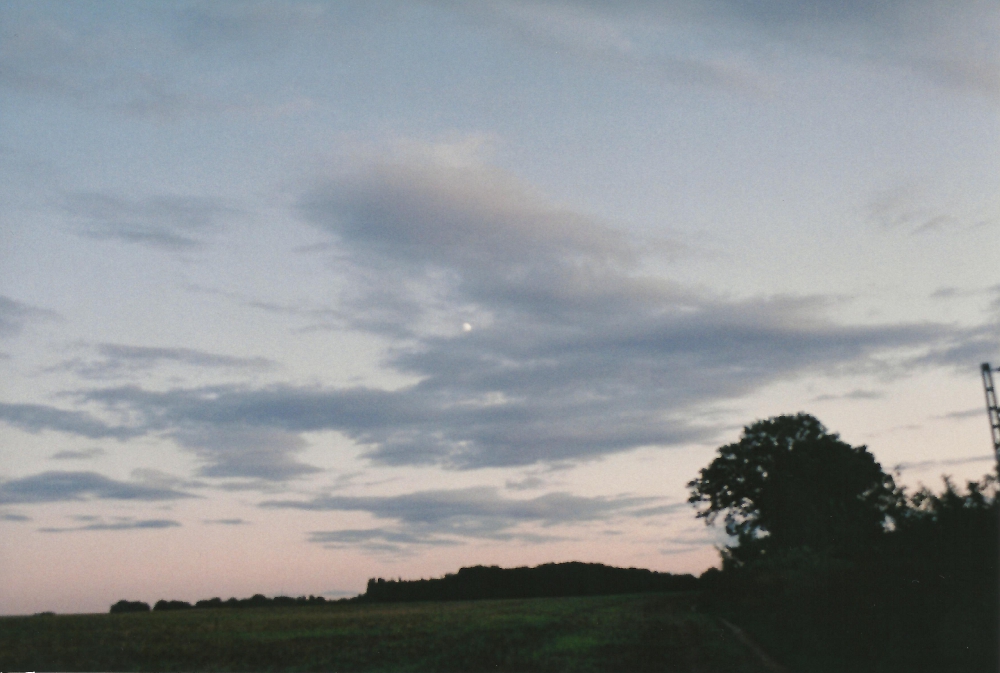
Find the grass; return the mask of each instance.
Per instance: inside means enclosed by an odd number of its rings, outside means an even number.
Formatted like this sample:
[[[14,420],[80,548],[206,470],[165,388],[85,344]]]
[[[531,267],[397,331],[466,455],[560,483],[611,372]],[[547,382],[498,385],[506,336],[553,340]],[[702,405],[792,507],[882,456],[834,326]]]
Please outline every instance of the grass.
[[[619,671],[715,671],[757,673],[762,669],[752,655],[710,616],[697,610],[697,597],[693,592],[571,598],[518,599],[438,603],[349,604],[309,607],[18,617],[0,617],[0,670],[215,671]]]

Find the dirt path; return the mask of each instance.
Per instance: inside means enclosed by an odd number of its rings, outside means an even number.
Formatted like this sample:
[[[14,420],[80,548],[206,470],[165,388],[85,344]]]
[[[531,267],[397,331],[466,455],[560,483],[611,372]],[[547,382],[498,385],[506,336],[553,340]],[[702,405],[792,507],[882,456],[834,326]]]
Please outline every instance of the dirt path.
[[[772,673],[791,673],[786,668],[774,660],[754,641],[739,627],[725,619],[718,617],[719,621],[733,633],[736,638],[750,650],[754,653],[766,670]]]

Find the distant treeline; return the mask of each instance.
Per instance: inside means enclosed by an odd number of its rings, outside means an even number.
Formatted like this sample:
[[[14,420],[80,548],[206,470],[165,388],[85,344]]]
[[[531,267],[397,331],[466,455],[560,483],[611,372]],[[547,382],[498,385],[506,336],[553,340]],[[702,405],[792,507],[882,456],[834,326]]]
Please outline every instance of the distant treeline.
[[[569,562],[546,564],[531,568],[521,567],[506,569],[495,566],[479,566],[463,568],[456,573],[435,579],[401,580],[370,579],[365,594],[358,598],[362,601],[385,602],[468,600],[483,599],[578,596],[694,590],[698,588],[698,580],[694,576],[656,572],[645,569],[612,567],[594,563]]]
[[[328,600],[321,596],[302,596],[298,597],[278,596],[269,598],[259,593],[251,597],[242,599],[230,598],[224,601],[219,597],[198,601],[194,604],[185,601],[173,600],[158,600],[152,608],[153,611],[164,611],[194,609],[254,608],[271,607],[286,607],[316,605],[338,602],[349,599],[340,599],[336,601]],[[110,607],[110,613],[147,612],[151,609],[147,602],[121,600]]]
[[[309,606],[348,602],[391,602],[469,600],[479,599],[582,596],[694,590],[698,588],[698,579],[689,574],[679,575],[634,568],[617,568],[594,563],[568,562],[506,569],[495,566],[480,566],[461,568],[457,573],[434,579],[400,580],[370,579],[365,594],[352,598],[329,600],[321,596],[296,597],[278,596],[271,598],[258,594],[248,598],[223,600],[219,598],[200,600],[193,604],[177,600],[159,600],[151,608],[146,602],[122,600],[111,606],[110,613],[121,613],[200,609],[251,608]]]

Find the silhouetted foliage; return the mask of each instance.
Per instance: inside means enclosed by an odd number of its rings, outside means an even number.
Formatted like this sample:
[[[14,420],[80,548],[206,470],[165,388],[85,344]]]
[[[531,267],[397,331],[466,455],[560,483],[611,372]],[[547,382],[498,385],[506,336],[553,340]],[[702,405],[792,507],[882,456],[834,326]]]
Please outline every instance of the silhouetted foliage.
[[[150,612],[150,608],[149,604],[141,601],[130,601],[122,599],[110,607],[110,613]]]
[[[711,523],[723,512],[727,532],[737,537],[738,545],[727,548],[726,562],[739,564],[771,551],[806,546],[815,550],[844,550],[869,544],[881,534],[885,525],[898,506],[899,494],[890,475],[886,474],[864,446],[853,447],[831,434],[814,416],[801,413],[770,418],[745,427],[739,442],[719,447],[717,458],[687,485],[691,490],[690,503],[706,505],[697,514]]]
[[[998,671],[998,667],[1000,524],[996,476],[990,475],[959,490],[947,479],[940,495],[924,487],[911,497],[878,474],[882,471],[862,447],[854,450],[830,435],[813,418],[802,415],[765,420],[748,427],[740,444],[721,447],[720,456],[692,483],[692,502],[710,503],[699,515],[709,519],[726,510],[728,530],[738,535],[738,544],[722,550],[723,569],[704,572],[700,580],[708,605],[739,623],[795,671]],[[808,469],[762,460],[760,456],[794,454],[798,443],[800,452],[818,447],[812,460],[794,460]],[[793,474],[804,483],[775,489],[778,495],[760,496],[774,489],[771,479],[786,480]],[[798,419],[807,430],[803,435],[822,441],[805,444],[788,431]],[[773,517],[770,509],[780,502],[802,510]],[[837,484],[824,489],[815,474],[829,473]],[[831,507],[830,496],[856,494]],[[725,480],[734,484],[727,492],[719,486]],[[798,531],[810,525],[818,530],[813,533]],[[858,470],[857,476],[844,475],[847,468]]]
[[[155,611],[171,611],[192,609],[193,606],[188,602],[175,600],[159,600],[154,604],[153,609]]]
[[[479,566],[462,568],[455,574],[448,574],[441,578],[414,580],[398,580],[370,579],[361,600],[379,602],[468,600],[483,599],[605,595],[632,593],[693,590],[697,588],[697,579],[690,575],[675,575],[634,568],[623,569],[597,564],[570,562],[541,565],[533,568],[525,567],[506,569],[495,566]]]
[[[329,601],[323,597],[314,595],[294,597],[280,596],[269,598],[261,594],[256,594],[249,598],[239,599],[232,597],[224,601],[218,597],[200,600],[193,605],[184,601],[170,600],[160,600],[154,605],[153,610],[161,611],[166,610],[201,609],[234,609],[280,607],[309,606],[322,605],[327,603],[349,601],[355,599],[341,599],[337,601]],[[112,612],[125,610],[116,610],[113,605]],[[149,606],[143,603],[146,607],[145,610],[149,610]],[[119,603],[128,603],[126,600]]]

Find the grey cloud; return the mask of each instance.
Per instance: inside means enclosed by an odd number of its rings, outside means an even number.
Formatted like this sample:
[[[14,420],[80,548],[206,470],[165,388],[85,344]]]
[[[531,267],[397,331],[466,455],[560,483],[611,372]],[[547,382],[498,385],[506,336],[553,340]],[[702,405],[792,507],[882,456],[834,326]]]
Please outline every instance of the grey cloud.
[[[51,455],[49,459],[60,460],[86,460],[95,458],[105,454],[104,450],[97,447],[77,451],[75,450],[65,450],[57,452]]]
[[[111,426],[85,412],[65,410],[46,405],[28,404],[14,404],[0,403],[0,420],[28,432],[37,433],[47,429],[79,435],[93,439],[112,438],[123,440],[145,433],[140,429]]]
[[[54,369],[70,370],[85,378],[98,379],[113,378],[151,369],[164,364],[177,364],[202,368],[218,368],[256,370],[273,369],[277,364],[273,361],[263,357],[249,358],[223,355],[187,348],[142,347],[119,344],[103,343],[93,347],[98,357],[94,359],[84,358],[74,358],[57,365]]]
[[[271,115],[289,114],[312,105],[308,99],[296,98],[275,104],[263,102],[259,91],[245,88],[239,96],[228,93],[229,87],[217,86],[223,77],[229,85],[234,81],[226,69],[227,55],[206,52],[238,49],[237,58],[264,57],[287,44],[299,44],[312,33],[326,40],[336,39],[335,31],[346,23],[323,6],[310,3],[186,3],[145,13],[144,20],[134,20],[128,3],[114,11],[129,19],[122,21],[101,21],[91,8],[67,3],[7,3],[0,7],[0,87],[18,94],[61,98],[86,108],[97,107],[144,119],[175,120],[185,115],[236,112]],[[171,246],[187,244],[184,238],[157,231],[129,230],[121,237]]]
[[[85,106],[100,105],[139,115],[172,116],[191,107],[212,107],[208,100],[183,91],[173,79],[164,75],[156,62],[179,61],[182,55],[152,32],[102,30],[75,15],[72,6],[58,7],[69,11],[54,11],[59,5],[33,5],[0,7],[0,86],[23,94],[63,97]]]
[[[545,527],[594,521],[616,516],[644,515],[632,513],[635,508],[653,502],[655,498],[622,496],[586,498],[565,493],[551,493],[531,499],[512,499],[501,496],[495,488],[473,487],[468,489],[425,491],[395,496],[324,496],[302,501],[279,500],[262,502],[261,506],[267,508],[287,508],[320,511],[363,511],[382,519],[395,520],[395,527],[312,532],[310,541],[334,547],[357,546],[372,552],[397,552],[405,550],[407,545],[454,545],[469,539],[516,540],[538,542],[562,539],[557,536],[523,530],[521,526],[533,524]]]
[[[453,546],[463,544],[457,540],[438,536],[433,533],[425,533],[379,528],[372,529],[353,529],[330,531],[314,531],[309,533],[308,541],[330,549],[358,548],[372,554],[384,554],[407,555],[413,546],[430,546],[434,547]]]
[[[985,405],[982,407],[947,413],[936,417],[935,418],[943,420],[963,420],[967,418],[985,415]]]
[[[826,401],[842,399],[851,400],[865,400],[880,399],[884,397],[883,393],[877,391],[858,389],[844,394],[822,394],[812,399],[815,401]]]
[[[506,488],[512,490],[532,490],[543,486],[547,483],[542,479],[535,476],[528,476],[519,480],[508,480],[504,483]]]
[[[177,12],[175,26],[177,38],[183,43],[200,50],[209,50],[234,47],[256,55],[268,54],[326,25],[326,17],[332,8],[312,3],[241,2],[233,4],[207,3],[197,3],[183,8]]]
[[[172,433],[174,440],[200,457],[206,464],[198,471],[201,476],[219,478],[245,478],[258,479],[266,482],[286,480],[321,471],[320,468],[298,462],[294,458],[294,454],[305,448],[306,443],[299,435],[279,429],[254,427],[236,424],[182,428]]]
[[[633,511],[631,514],[636,517],[650,517],[676,513],[679,511],[690,511],[690,505],[685,502],[680,503],[674,503],[638,509]]]
[[[661,49],[652,50],[643,46],[651,32],[666,32],[674,24],[694,21],[700,15],[682,3],[595,3],[545,2],[523,3],[519,2],[461,3],[445,2],[450,7],[457,7],[471,20],[530,46],[555,51],[561,57],[592,66],[610,67],[623,76],[639,76],[661,83],[720,88],[725,90],[757,93],[769,88],[767,80],[745,55],[722,49],[709,56],[691,57],[683,53],[670,54],[670,40],[660,40]]]
[[[237,212],[214,198],[176,195],[161,195],[131,200],[104,193],[80,193],[66,196],[63,206],[66,213],[76,220],[81,234],[98,239],[112,239],[172,250],[197,248],[203,245],[205,236],[217,230],[223,221]]]
[[[194,496],[174,489],[153,487],[141,484],[118,481],[94,472],[49,471],[26,477],[0,482],[0,504],[28,504],[96,499],[150,501],[174,500]]]
[[[202,523],[207,524],[222,525],[231,526],[248,525],[251,523],[241,518],[232,518],[228,519],[217,519],[203,520]]]
[[[26,324],[32,321],[58,319],[59,315],[52,311],[35,307],[0,294],[0,338],[15,336],[20,333]]]
[[[18,514],[14,513],[2,513],[0,516],[0,520],[4,521],[19,522],[24,522],[31,521],[31,518],[25,515]]]
[[[976,456],[952,459],[930,460],[898,463],[893,469],[899,471],[905,470],[919,471],[936,468],[967,464],[981,462],[989,462],[998,459],[993,455],[984,455],[980,456]]]
[[[780,43],[804,54],[819,54],[911,70],[943,87],[995,97],[1000,94],[1000,66],[994,46],[1000,18],[996,3],[985,1],[916,0],[827,2],[820,0],[772,0],[761,2],[734,0],[691,0],[606,2],[602,0],[575,2],[555,0],[530,3],[512,2],[441,2],[448,7],[457,7],[478,23],[501,28],[517,39],[583,58],[625,62],[676,82],[718,86],[730,89],[759,89],[762,79],[752,64],[771,61],[759,57],[761,44]],[[652,35],[661,36],[677,30],[694,31],[714,28],[711,55],[698,60],[664,57],[639,48]]]
[[[531,499],[511,499],[503,497],[494,488],[475,487],[455,490],[422,491],[398,496],[326,496],[304,501],[266,501],[260,505],[264,507],[327,511],[367,511],[380,518],[392,518],[408,524],[439,524],[444,522],[474,518],[482,520],[494,519],[506,522],[533,521],[548,525],[592,520],[648,502],[653,499],[642,497],[586,498],[563,493],[551,493]]]
[[[830,302],[822,297],[770,297],[733,300],[694,291],[637,272],[640,255],[623,235],[602,224],[552,205],[515,180],[490,170],[388,165],[313,189],[302,201],[303,216],[335,239],[349,282],[360,287],[344,299],[359,317],[354,326],[400,339],[386,357],[385,364],[420,381],[391,391],[362,387],[333,389],[284,385],[256,388],[229,386],[150,391],[132,385],[86,391],[78,398],[136,418],[136,428],[167,433],[207,461],[206,475],[286,478],[309,470],[293,461],[297,433],[336,429],[356,441],[373,461],[387,464],[436,464],[456,468],[526,465],[578,460],[645,446],[666,446],[713,439],[716,429],[700,417],[718,402],[746,396],[766,385],[803,376],[857,373],[904,375],[914,367],[959,367],[995,353],[995,326],[962,327],[929,323],[855,325],[834,323],[823,316]]]
[[[112,531],[135,530],[162,529],[182,526],[178,521],[162,519],[136,520],[127,519],[109,522],[97,522],[75,527],[50,527],[38,528],[39,532],[54,533],[85,531]]]

